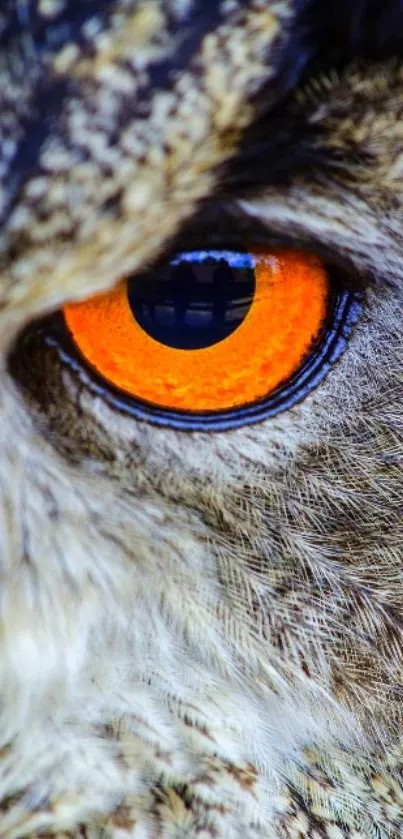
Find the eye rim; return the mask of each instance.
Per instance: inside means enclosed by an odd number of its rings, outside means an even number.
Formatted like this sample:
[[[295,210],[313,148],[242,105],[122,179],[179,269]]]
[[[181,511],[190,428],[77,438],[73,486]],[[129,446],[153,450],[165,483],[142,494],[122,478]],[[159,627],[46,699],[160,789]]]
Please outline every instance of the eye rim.
[[[262,422],[288,410],[306,399],[327,376],[333,366],[343,354],[352,331],[361,314],[363,293],[358,289],[344,288],[343,277],[337,268],[323,261],[323,267],[328,272],[330,292],[328,310],[318,343],[300,367],[286,382],[258,401],[234,408],[214,411],[194,412],[163,407],[126,394],[100,376],[87,362],[72,341],[61,311],[53,315],[44,335],[45,344],[55,350],[61,362],[70,368],[84,386],[116,410],[137,420],[158,426],[186,432],[197,432],[226,431]]]

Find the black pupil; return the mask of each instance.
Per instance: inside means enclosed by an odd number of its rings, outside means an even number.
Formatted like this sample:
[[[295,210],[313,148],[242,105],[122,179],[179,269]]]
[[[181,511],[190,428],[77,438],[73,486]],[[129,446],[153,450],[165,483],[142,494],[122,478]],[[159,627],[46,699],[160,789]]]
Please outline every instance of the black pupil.
[[[255,276],[252,260],[247,253],[212,251],[207,252],[196,251],[181,254],[171,261],[128,282],[128,299],[135,319],[145,332],[158,342],[174,348],[189,350],[199,349],[213,345],[225,339],[240,326],[249,309],[255,292]]]

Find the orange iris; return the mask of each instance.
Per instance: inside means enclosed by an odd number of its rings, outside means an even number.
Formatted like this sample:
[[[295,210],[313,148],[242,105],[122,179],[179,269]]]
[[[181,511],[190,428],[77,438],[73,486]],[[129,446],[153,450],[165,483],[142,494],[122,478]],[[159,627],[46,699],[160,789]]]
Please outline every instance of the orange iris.
[[[254,271],[254,292],[252,301],[243,320],[231,334],[216,343],[196,349],[180,349],[160,342],[147,333],[137,321],[128,299],[128,284],[126,279],[111,291],[82,302],[68,304],[63,308],[65,321],[77,347],[88,363],[105,381],[132,397],[164,408],[188,412],[215,412],[253,403],[266,397],[298,371],[321,332],[327,312],[329,280],[326,270],[317,256],[298,251],[254,248],[249,251]]]

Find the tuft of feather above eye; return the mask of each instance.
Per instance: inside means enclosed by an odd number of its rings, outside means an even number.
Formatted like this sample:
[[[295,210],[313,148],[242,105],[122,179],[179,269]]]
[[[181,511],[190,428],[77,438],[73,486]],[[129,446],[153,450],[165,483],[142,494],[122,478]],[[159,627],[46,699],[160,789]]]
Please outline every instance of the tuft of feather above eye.
[[[349,61],[359,56],[375,60],[383,59],[403,53],[403,0],[340,0],[336,3],[324,3],[318,0],[302,4],[300,23],[302,39],[305,49],[327,66]]]

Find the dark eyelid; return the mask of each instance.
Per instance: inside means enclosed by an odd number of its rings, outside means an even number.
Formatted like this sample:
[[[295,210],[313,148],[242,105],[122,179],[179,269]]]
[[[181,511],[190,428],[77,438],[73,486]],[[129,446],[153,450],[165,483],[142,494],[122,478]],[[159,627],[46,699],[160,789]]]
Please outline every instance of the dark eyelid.
[[[372,283],[372,276],[358,271],[352,260],[347,255],[311,236],[298,233],[293,236],[291,231],[286,235],[271,231],[269,227],[257,218],[242,211],[239,205],[208,201],[202,204],[197,212],[181,229],[159,257],[157,263],[164,262],[178,252],[202,248],[209,248],[242,250],[252,246],[277,247],[308,251],[314,253],[326,263],[339,271],[343,278],[343,286],[347,291],[364,292]]]

